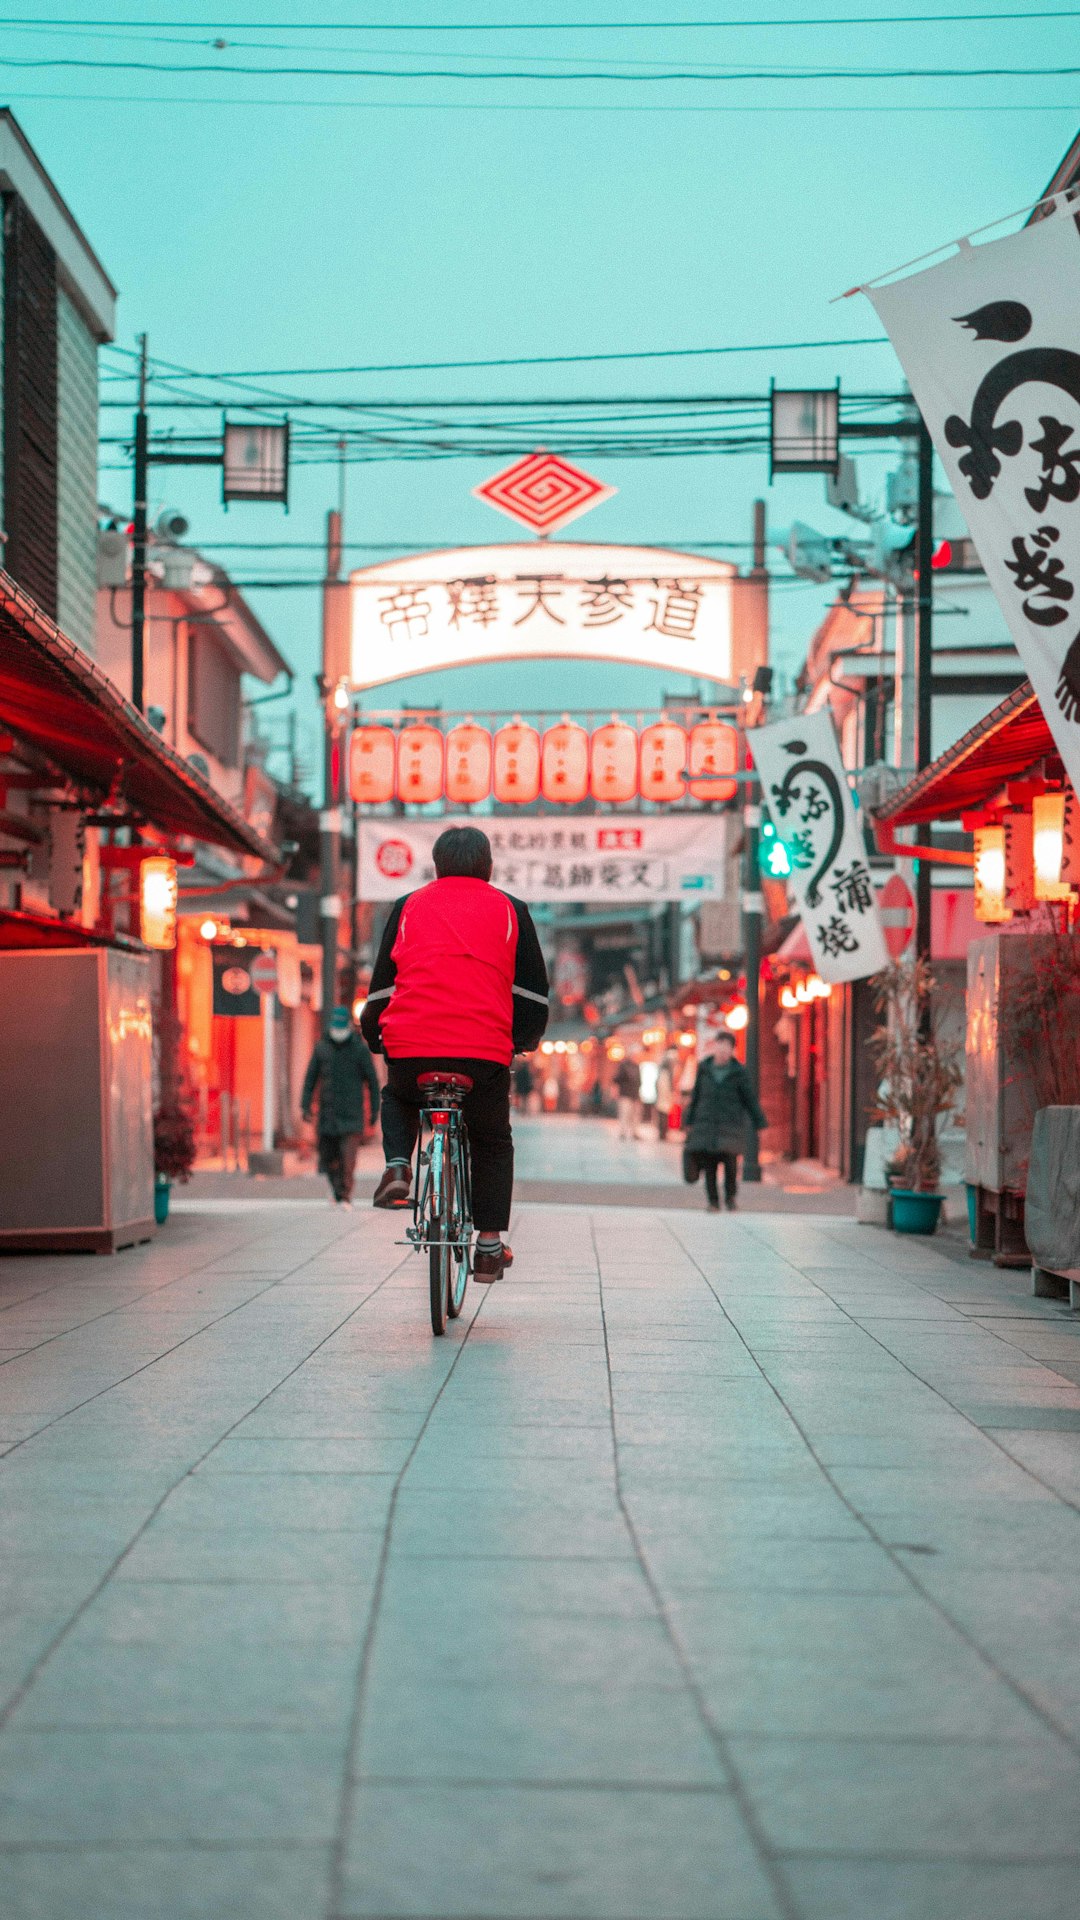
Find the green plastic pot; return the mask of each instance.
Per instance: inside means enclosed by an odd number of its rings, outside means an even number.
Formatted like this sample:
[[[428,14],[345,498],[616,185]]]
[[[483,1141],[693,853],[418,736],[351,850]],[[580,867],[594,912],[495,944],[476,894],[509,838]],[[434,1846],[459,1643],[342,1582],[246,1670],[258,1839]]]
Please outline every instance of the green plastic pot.
[[[940,1193],[930,1193],[892,1188],[892,1226],[896,1232],[931,1235],[936,1231],[944,1196]]]
[[[171,1182],[167,1176],[157,1174],[155,1178],[154,1197],[154,1216],[157,1224],[162,1225],[166,1223],[169,1212]]]

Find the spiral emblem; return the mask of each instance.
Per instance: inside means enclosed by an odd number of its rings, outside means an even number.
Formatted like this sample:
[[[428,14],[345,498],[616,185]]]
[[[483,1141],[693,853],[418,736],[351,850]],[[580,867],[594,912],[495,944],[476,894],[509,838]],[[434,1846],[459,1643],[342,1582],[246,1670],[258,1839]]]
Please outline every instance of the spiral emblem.
[[[539,535],[553,532],[614,494],[616,489],[606,485],[552,453],[540,449],[473,489],[475,495]]]

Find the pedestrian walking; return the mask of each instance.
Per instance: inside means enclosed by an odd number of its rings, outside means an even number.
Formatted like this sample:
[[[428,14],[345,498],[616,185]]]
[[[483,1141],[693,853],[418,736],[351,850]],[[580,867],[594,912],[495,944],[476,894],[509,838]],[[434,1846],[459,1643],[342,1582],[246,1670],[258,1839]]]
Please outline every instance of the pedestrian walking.
[[[717,1175],[721,1162],[724,1170],[724,1203],[728,1210],[736,1209],[738,1158],[745,1149],[747,1121],[760,1131],[768,1122],[756,1098],[746,1069],[735,1057],[735,1042],[732,1033],[722,1029],[716,1037],[711,1054],[701,1060],[686,1117],[685,1177],[692,1184],[703,1170],[709,1211],[720,1210]]]
[[[637,1125],[640,1095],[640,1069],[635,1061],[627,1055],[618,1065],[615,1076],[615,1086],[617,1099],[618,1133],[620,1139],[632,1139],[637,1137]]]
[[[371,1124],[379,1112],[380,1086],[370,1050],[353,1026],[349,1009],[342,1005],[333,1008],[327,1032],[316,1044],[303,1083],[301,1106],[305,1120],[311,1120],[313,1101],[318,1090],[318,1139],[319,1171],[327,1177],[335,1205],[351,1207],[356,1156],[365,1130],[365,1086]]]
[[[516,1063],[513,1074],[514,1103],[517,1112],[526,1113],[529,1109],[529,1100],[533,1091],[534,1081],[531,1067],[527,1059],[521,1058]]]
[[[655,1102],[658,1140],[665,1141],[669,1129],[670,1115],[675,1102],[675,1092],[677,1065],[677,1057],[670,1049],[662,1057],[658,1070]]]
[[[655,1117],[659,1074],[659,1065],[654,1059],[646,1058],[640,1063],[639,1074],[639,1096],[642,1121],[647,1130]]]

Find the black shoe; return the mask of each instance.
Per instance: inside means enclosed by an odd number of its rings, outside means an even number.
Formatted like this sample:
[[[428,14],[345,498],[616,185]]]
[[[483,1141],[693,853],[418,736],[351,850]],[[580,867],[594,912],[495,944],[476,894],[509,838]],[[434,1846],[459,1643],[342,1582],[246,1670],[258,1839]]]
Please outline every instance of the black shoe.
[[[411,1189],[411,1170],[407,1165],[392,1163],[386,1166],[375,1191],[372,1203],[375,1208],[394,1209],[407,1207]]]
[[[476,1281],[487,1283],[496,1281],[513,1262],[513,1254],[511,1248],[502,1242],[497,1250],[493,1248],[489,1250],[477,1247],[473,1261],[473,1276]]]
[[[735,1197],[725,1197],[725,1206],[727,1211],[733,1211],[737,1210],[737,1203]]]
[[[707,1210],[711,1212],[720,1211],[720,1207],[719,1202],[708,1201],[707,1204]]]

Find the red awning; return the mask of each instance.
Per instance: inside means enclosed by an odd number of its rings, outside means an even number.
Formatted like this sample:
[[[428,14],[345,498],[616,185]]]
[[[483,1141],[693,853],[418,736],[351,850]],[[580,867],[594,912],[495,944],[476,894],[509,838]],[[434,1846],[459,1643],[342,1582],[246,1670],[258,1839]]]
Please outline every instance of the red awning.
[[[0,571],[0,729],[6,729],[99,800],[112,795],[148,824],[165,833],[191,837],[275,864],[278,854],[174,749],[170,748],[97,666],[52,623],[8,575]]]
[[[140,942],[118,934],[106,935],[72,920],[49,914],[0,908],[0,950],[59,948],[65,949],[106,946],[117,947],[130,952],[142,953],[146,951]]]
[[[954,818],[988,803],[1009,780],[1018,778],[1045,756],[1056,753],[1053,738],[1030,682],[1026,681],[955,744],[892,797],[874,808],[874,817],[895,827]]]

